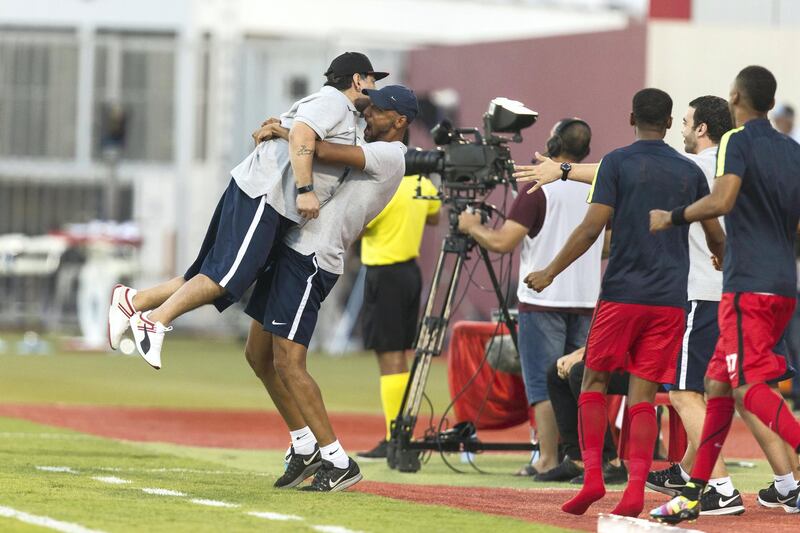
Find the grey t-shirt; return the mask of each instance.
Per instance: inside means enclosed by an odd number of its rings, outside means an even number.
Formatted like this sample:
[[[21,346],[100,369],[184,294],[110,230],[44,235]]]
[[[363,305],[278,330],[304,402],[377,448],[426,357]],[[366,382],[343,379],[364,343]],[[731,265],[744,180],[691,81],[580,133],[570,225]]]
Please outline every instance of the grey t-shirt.
[[[296,210],[296,187],[291,166],[288,141],[277,139],[261,143],[238,165],[230,173],[240,189],[253,199],[266,194],[268,203],[280,214],[298,223],[303,220]],[[295,121],[304,123],[314,130],[318,137],[329,142],[354,145],[363,143],[364,122],[354,105],[341,91],[326,85],[318,91],[294,103],[290,110],[280,116],[282,127],[291,128]],[[322,205],[328,201],[347,171],[341,167],[322,164],[314,161],[313,178],[316,196]]]
[[[402,142],[378,142],[362,144],[366,162],[364,170],[353,171],[338,189],[330,201],[320,210],[319,217],[308,221],[305,225],[292,227],[284,237],[285,243],[291,248],[305,255],[315,254],[319,267],[331,273],[339,274],[343,272],[345,252],[371,220],[380,213],[393,197],[402,180],[405,170],[405,155],[407,148]]]

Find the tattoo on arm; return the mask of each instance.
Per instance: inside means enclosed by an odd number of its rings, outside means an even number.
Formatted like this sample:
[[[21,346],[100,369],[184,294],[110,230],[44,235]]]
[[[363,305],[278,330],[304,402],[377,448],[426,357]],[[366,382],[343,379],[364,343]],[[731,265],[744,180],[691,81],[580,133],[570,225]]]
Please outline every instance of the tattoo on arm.
[[[296,150],[296,155],[299,156],[309,156],[313,154],[314,152],[313,150],[309,148],[305,145],[301,145],[297,151]]]

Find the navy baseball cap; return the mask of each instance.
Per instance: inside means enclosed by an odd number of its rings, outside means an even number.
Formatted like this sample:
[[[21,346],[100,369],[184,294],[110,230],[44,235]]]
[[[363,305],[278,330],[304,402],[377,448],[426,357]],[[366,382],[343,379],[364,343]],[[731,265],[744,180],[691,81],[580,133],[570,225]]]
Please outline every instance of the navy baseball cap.
[[[380,80],[390,75],[385,72],[378,72],[374,71],[371,62],[365,54],[357,52],[346,52],[333,59],[328,69],[323,75],[350,76],[354,74],[369,74],[374,76],[375,80]]]
[[[361,92],[369,97],[371,102],[378,107],[385,110],[393,110],[406,117],[409,123],[414,120],[419,110],[417,99],[413,91],[406,87],[401,85],[391,85],[378,89],[365,89]]]

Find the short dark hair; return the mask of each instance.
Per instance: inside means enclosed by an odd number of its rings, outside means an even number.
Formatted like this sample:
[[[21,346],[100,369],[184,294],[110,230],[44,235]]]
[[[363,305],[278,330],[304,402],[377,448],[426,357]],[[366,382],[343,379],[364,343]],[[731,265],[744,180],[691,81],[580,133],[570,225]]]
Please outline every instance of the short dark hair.
[[[773,74],[767,69],[761,66],[751,65],[741,70],[736,77],[736,86],[750,104],[755,111],[765,113],[772,107],[777,87],[777,83]]]
[[[654,88],[646,88],[639,91],[634,95],[632,104],[634,117],[638,125],[647,125],[661,129],[665,129],[671,116],[673,103],[671,97],[664,91]]]
[[[562,152],[578,162],[582,161],[590,153],[591,131],[589,125],[582,121],[574,121],[561,130],[559,134],[562,141]]]
[[[349,89],[353,83],[352,75],[345,75],[345,76],[333,74],[328,74],[326,78],[325,86],[330,86],[342,91]],[[367,77],[367,73],[362,73],[359,75],[363,78]]]
[[[720,142],[722,135],[734,127],[730,111],[726,100],[717,96],[707,95],[696,98],[689,103],[690,107],[694,108],[694,128],[705,122],[710,140],[716,144]]]

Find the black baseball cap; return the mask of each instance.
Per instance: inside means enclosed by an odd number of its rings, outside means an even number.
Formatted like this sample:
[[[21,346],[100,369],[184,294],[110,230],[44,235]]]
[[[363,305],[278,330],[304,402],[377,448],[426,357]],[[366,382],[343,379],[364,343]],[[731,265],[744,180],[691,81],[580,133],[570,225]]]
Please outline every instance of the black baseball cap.
[[[406,116],[408,123],[412,122],[415,118],[418,112],[418,101],[413,91],[406,87],[401,85],[391,85],[378,89],[365,89],[361,92],[369,97],[371,102],[381,109],[389,110],[393,110],[402,115]]]
[[[343,76],[350,76],[354,74],[369,74],[373,76],[376,81],[387,77],[390,74],[386,72],[375,72],[367,56],[362,53],[356,52],[346,52],[333,59],[328,69],[324,74],[326,76],[332,75]]]

